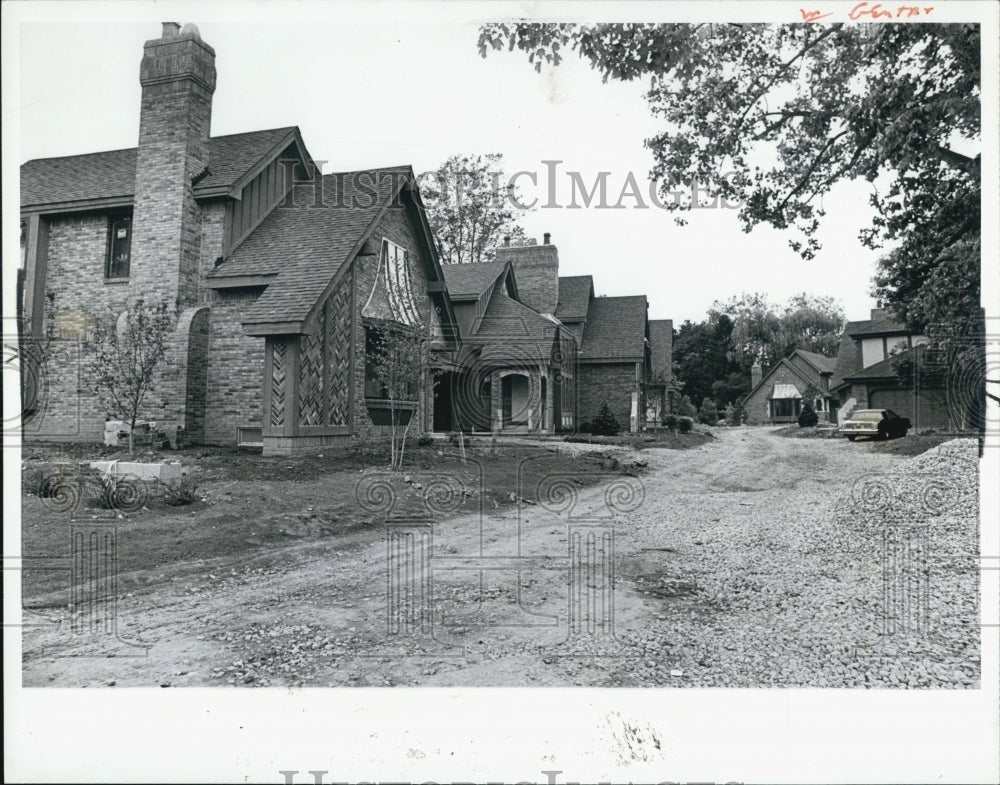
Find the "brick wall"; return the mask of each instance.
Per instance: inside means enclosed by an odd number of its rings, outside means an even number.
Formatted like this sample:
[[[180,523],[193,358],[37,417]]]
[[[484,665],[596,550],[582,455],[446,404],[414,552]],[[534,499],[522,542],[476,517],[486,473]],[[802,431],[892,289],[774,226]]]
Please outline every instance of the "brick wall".
[[[354,260],[355,288],[353,341],[354,345],[353,372],[353,410],[352,433],[359,438],[379,438],[388,435],[388,428],[375,425],[365,403],[365,334],[361,313],[374,285],[379,259],[378,255],[358,257]],[[430,307],[424,271],[424,259],[407,210],[391,206],[372,235],[378,245],[383,236],[408,250],[412,292],[425,326],[430,322]],[[423,384],[418,385],[418,408],[413,416],[417,418],[411,427],[410,436],[423,432],[428,426],[429,380],[425,379]]]
[[[89,342],[98,321],[109,325],[125,307],[129,290],[127,282],[105,282],[104,276],[108,234],[108,216],[94,213],[75,217],[55,218],[50,221],[45,291],[53,297],[54,323],[50,323],[51,312],[44,315],[42,327],[43,334],[53,334],[57,339],[51,347],[53,353],[41,372],[44,398],[42,415],[25,427],[25,436],[44,439],[97,441],[103,438],[105,415],[91,384],[90,362],[93,356]]]
[[[201,234],[201,210],[194,199],[192,181],[208,164],[208,145],[215,78],[214,51],[193,35],[166,36],[146,43],[140,71],[142,89],[133,222],[132,290],[137,295],[178,300],[183,307],[197,303]]]
[[[806,391],[807,384],[796,374],[786,366],[781,365],[752,396],[744,402],[747,420],[747,424],[753,425],[769,423],[768,399],[772,396],[774,384],[793,384],[801,395]]]
[[[579,398],[578,422],[591,421],[598,415],[602,402],[607,402],[624,433],[628,431],[630,423],[632,393],[637,390],[636,373],[636,362],[624,363],[580,363],[577,369],[578,376],[577,387]],[[644,397],[640,395],[639,406],[640,419],[644,417],[645,403]]]
[[[223,243],[224,239],[226,214],[225,203],[221,201],[201,202],[201,215],[200,219],[201,231],[200,254],[198,285],[198,302],[203,303],[210,303],[213,298],[212,291],[207,286],[207,277],[213,270],[215,266],[215,260],[224,253]]]
[[[261,427],[264,359],[264,339],[245,335],[241,325],[242,319],[259,295],[248,290],[241,293],[215,294],[211,309],[207,362],[205,443],[232,445],[236,443],[237,428],[244,426]]]
[[[541,313],[554,313],[558,302],[558,254],[556,246],[550,244],[513,247],[502,247],[497,249],[496,260],[501,262],[512,261],[518,292],[521,301],[531,308]]]

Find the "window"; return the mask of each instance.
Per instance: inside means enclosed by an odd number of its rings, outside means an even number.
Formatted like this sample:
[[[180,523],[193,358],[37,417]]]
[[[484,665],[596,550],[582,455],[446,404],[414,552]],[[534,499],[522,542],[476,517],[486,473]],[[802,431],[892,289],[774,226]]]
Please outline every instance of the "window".
[[[420,371],[420,343],[419,336],[404,328],[388,324],[366,325],[365,371],[365,397],[369,399],[395,400],[405,402],[416,402]]]
[[[129,278],[131,234],[131,216],[114,216],[109,219],[109,235],[105,274],[106,279]]]

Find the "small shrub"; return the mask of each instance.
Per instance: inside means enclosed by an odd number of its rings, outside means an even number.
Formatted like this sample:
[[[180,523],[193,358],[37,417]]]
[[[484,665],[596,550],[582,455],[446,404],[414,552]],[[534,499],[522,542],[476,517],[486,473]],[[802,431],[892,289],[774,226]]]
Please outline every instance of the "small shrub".
[[[459,446],[460,442],[459,441],[459,437],[457,432],[452,432],[449,437],[449,443],[453,446]]]
[[[417,439],[417,447],[428,447],[432,445],[434,440],[430,436],[425,434],[421,436]]]
[[[592,424],[589,420],[585,420],[580,422],[578,429],[580,433],[585,433],[589,434],[592,433]]]
[[[738,402],[728,404],[725,408],[723,416],[728,426],[738,426],[742,424],[745,416],[745,412],[741,404]]]
[[[677,403],[675,407],[677,416],[685,416],[693,418],[697,415],[697,411],[690,399],[688,395],[684,395]]]
[[[717,424],[720,418],[716,405],[713,400],[709,398],[705,398],[702,403],[697,415],[699,422],[708,425],[713,426]]]
[[[798,423],[800,427],[813,427],[817,425],[818,421],[818,416],[811,403],[806,402],[803,407],[803,408],[798,417]]]
[[[128,512],[137,510],[144,506],[149,496],[144,482],[134,477],[119,477],[100,474],[87,482],[88,491],[87,498],[88,506],[104,509]]]
[[[684,416],[678,417],[678,429],[680,433],[687,433],[692,430],[694,421],[692,417]]]
[[[664,419],[664,425],[672,432],[676,432],[678,425],[679,420],[677,416],[673,414],[668,414]]]
[[[170,485],[162,482],[163,499],[165,503],[171,506],[182,506],[190,504],[194,502],[198,499],[197,490],[197,482],[189,476],[182,478],[181,482],[177,485]]]
[[[593,435],[612,436],[617,435],[620,430],[620,425],[606,402],[602,403],[598,414],[594,419],[592,425],[592,431]]]

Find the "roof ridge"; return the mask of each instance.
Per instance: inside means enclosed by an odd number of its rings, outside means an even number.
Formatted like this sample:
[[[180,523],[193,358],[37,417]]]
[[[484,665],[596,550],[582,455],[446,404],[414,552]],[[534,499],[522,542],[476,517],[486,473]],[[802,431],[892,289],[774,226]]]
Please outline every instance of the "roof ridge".
[[[137,151],[138,145],[125,148],[116,148],[108,150],[101,150],[83,153],[38,157],[27,160],[21,164],[22,166],[39,161],[54,161],[71,158],[78,159],[87,157]],[[260,134],[282,131],[286,132],[298,129],[298,126],[286,126],[252,131],[248,131],[209,137],[209,141]]]

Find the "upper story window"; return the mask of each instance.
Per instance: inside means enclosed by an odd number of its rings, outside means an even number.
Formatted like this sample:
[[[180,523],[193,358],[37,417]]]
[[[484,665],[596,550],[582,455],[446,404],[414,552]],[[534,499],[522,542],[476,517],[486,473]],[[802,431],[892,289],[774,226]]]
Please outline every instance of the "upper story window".
[[[130,253],[132,229],[131,225],[132,219],[130,215],[122,215],[109,217],[109,231],[105,272],[105,277],[109,279],[129,278],[130,262]]]

